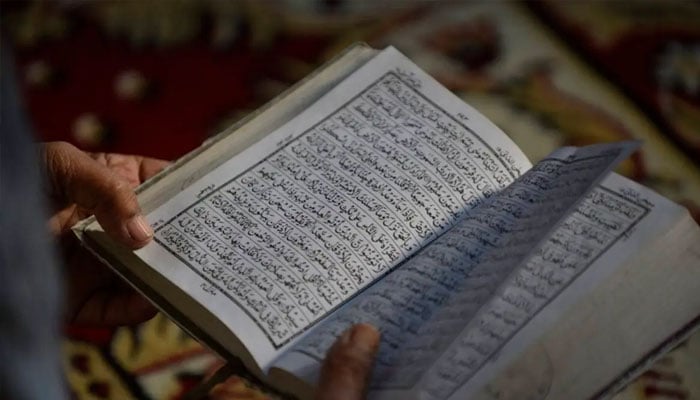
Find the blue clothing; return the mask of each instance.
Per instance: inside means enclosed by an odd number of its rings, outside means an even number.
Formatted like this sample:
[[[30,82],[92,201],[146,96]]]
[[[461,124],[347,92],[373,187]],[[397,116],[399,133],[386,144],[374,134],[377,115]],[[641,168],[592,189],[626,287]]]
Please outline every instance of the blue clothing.
[[[0,97],[0,331],[0,399],[32,400],[65,399],[65,393],[60,362],[61,278],[56,256],[46,227],[45,201],[41,186],[36,147],[31,138],[30,130],[21,108],[14,80],[13,65],[5,46],[0,46]]]

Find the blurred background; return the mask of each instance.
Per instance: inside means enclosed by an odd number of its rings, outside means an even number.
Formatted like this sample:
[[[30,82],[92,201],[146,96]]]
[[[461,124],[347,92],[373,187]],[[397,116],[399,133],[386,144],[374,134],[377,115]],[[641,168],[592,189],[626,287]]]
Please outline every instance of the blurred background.
[[[498,124],[535,162],[557,147],[636,138],[644,141],[643,149],[620,168],[622,173],[685,205],[700,221],[700,3],[688,1],[507,2],[336,0],[237,1],[207,0],[125,1],[71,1],[1,2],[2,43],[13,48],[21,92],[38,140],[66,140],[85,150],[130,153],[175,160],[286,89],[353,42],[363,41],[377,48],[394,45],[453,92]],[[141,326],[112,330],[67,326],[64,344],[66,378],[76,399],[177,399],[219,365],[216,358],[161,315]],[[650,369],[615,399],[700,399],[700,337],[696,335]],[[235,388],[242,398],[265,398],[264,394],[242,381]]]

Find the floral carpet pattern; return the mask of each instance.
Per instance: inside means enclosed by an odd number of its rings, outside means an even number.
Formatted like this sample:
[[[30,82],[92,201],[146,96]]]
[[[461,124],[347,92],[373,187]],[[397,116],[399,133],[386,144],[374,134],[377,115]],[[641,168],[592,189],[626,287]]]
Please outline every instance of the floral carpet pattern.
[[[643,147],[619,171],[684,205],[700,220],[700,23],[700,4],[694,2],[442,2],[277,1],[174,0],[146,2],[116,1],[88,2],[2,2],[2,42],[13,45],[26,107],[40,140],[67,140],[86,150],[136,153],[170,160],[181,156],[213,134],[257,108],[353,42],[364,41],[377,48],[394,45],[460,97],[495,121],[535,162],[558,146],[635,138],[645,141]],[[64,343],[66,379],[75,399],[178,399],[219,366],[220,361],[161,314],[143,325],[112,330],[68,326]],[[700,334],[696,334],[655,364],[617,396],[617,400],[648,399],[700,399]],[[231,392],[243,400],[267,397],[243,380],[233,382]]]

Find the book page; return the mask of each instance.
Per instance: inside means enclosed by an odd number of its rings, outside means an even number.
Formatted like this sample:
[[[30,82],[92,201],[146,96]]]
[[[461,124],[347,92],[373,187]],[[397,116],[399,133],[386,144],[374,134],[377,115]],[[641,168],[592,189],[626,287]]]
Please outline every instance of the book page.
[[[382,341],[373,376],[372,389],[392,389],[413,392],[429,366],[435,363],[442,353],[480,312],[512,272],[522,265],[553,228],[614,165],[629,155],[637,143],[625,143],[561,149],[542,161],[508,187],[469,212],[451,229],[386,278],[376,284],[317,328],[276,364],[279,368],[308,374],[303,378],[314,381],[313,364],[318,364],[336,337],[350,325],[360,322],[370,322],[382,331]],[[453,366],[451,371],[464,370],[464,365]]]
[[[670,349],[668,339],[687,327],[687,323],[700,315],[700,300],[696,295],[700,289],[700,255],[695,251],[700,231],[685,209],[642,186],[614,173],[599,186],[535,253],[521,272],[515,275],[484,312],[481,322],[499,330],[500,335],[509,338],[497,348],[484,337],[474,334],[473,326],[465,329],[461,339],[450,348],[433,372],[428,390],[432,393],[453,392],[451,398],[506,399],[551,398],[606,398],[616,391],[614,387],[603,396],[603,389],[641,372],[638,368],[663,347]],[[470,377],[457,374],[443,374],[451,363],[472,358],[468,347],[480,348],[489,361]]]
[[[296,118],[212,172],[147,216],[155,228],[155,241],[135,254],[210,310],[237,335],[263,369],[282,350],[329,313],[448,229],[466,210],[505,187],[530,166],[526,158],[502,132],[422,72],[392,47],[379,54]]]
[[[541,310],[564,290],[597,259],[605,254],[617,241],[624,238],[651,211],[651,205],[644,202],[637,202],[607,187],[611,184],[596,187],[584,200],[529,257],[523,268],[519,269],[480,310],[470,323],[459,333],[458,338],[445,348],[439,359],[428,372],[424,373],[420,387],[430,398],[441,399],[447,398],[469,382],[474,375],[501,350],[506,343]],[[462,299],[462,295],[456,297],[446,309],[457,307]],[[465,398],[462,393],[453,398]],[[521,391],[523,398],[529,396]]]

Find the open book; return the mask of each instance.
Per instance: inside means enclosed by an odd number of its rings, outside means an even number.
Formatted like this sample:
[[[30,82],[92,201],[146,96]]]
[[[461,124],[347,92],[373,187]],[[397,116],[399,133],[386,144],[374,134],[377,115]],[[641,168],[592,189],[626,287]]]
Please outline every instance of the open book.
[[[533,166],[512,141],[491,122],[457,98],[393,48],[379,51],[357,44],[250,117],[206,143],[139,188],[139,201],[155,231],[154,243],[132,253],[111,241],[92,218],[74,227],[87,246],[189,332],[227,359],[238,359],[258,377],[280,391],[304,398],[311,397],[325,353],[342,330],[357,322],[370,322],[382,331],[382,342],[371,383],[370,397],[403,399],[528,398],[579,399],[611,394],[651,358],[690,330],[700,312],[700,230],[682,207],[610,171],[638,145],[630,142],[560,149]]]

